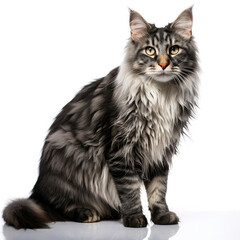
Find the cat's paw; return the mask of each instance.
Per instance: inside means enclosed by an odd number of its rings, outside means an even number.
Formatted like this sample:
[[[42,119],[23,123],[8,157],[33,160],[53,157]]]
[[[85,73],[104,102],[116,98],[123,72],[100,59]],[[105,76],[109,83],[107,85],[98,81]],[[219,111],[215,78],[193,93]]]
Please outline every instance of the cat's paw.
[[[169,212],[171,211],[163,213],[162,212],[158,212],[152,213],[152,219],[150,219],[154,222],[153,223],[160,225],[169,225],[178,224],[179,220],[178,216],[173,212]]]
[[[99,213],[95,210],[90,208],[78,208],[76,213],[75,211],[75,216],[77,212],[77,216],[75,220],[75,221],[87,223],[96,222],[100,221],[100,217]]]
[[[135,214],[123,216],[123,225],[126,227],[130,227],[137,228],[146,227],[148,223],[146,218],[142,213],[138,213],[136,214]]]

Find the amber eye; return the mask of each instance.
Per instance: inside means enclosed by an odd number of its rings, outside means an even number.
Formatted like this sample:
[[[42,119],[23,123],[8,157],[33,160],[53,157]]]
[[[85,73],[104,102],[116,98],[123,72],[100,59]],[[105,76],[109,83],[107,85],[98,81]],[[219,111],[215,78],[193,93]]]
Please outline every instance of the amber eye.
[[[176,55],[179,51],[180,50],[179,46],[175,45],[173,46],[171,46],[169,50],[169,53],[172,55]]]
[[[156,50],[152,47],[146,47],[145,49],[145,53],[150,56],[154,56],[156,54]]]

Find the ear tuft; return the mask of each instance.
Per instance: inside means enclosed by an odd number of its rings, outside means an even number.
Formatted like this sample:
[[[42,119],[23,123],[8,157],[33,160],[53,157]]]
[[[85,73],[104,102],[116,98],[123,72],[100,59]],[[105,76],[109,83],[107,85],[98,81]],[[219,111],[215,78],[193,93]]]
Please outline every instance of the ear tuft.
[[[130,9],[130,21],[131,37],[133,41],[138,41],[144,37],[147,36],[151,28],[151,25],[147,23],[147,21],[137,12]]]
[[[171,27],[173,30],[174,31],[185,39],[189,40],[191,38],[192,34],[192,28],[193,20],[192,11],[192,7],[183,11],[178,17],[171,25]]]

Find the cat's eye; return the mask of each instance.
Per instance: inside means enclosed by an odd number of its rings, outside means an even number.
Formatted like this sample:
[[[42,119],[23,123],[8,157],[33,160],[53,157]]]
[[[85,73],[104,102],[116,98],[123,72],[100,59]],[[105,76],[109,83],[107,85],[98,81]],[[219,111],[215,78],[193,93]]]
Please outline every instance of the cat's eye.
[[[180,49],[178,45],[173,45],[175,46],[171,46],[169,50],[170,55],[174,55],[178,54]]]
[[[146,47],[145,49],[145,53],[150,56],[154,56],[156,54],[156,50],[152,47]]]

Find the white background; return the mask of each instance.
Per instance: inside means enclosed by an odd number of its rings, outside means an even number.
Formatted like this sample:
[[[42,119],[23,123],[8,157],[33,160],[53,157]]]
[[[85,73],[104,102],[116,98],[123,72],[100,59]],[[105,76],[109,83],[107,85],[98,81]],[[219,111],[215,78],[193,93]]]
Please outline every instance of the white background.
[[[0,1],[0,138],[0,210],[11,199],[28,196],[37,178],[39,160],[43,143],[49,127],[54,118],[64,105],[86,84],[97,78],[104,76],[112,69],[121,64],[126,43],[130,32],[128,24],[129,13],[128,7],[140,12],[144,18],[160,27],[174,20],[182,10],[194,4],[193,12],[194,16],[193,33],[199,48],[200,63],[202,71],[200,75],[201,80],[199,106],[195,120],[192,120],[189,129],[190,138],[186,137],[182,140],[178,155],[174,159],[170,175],[167,199],[171,209],[175,211],[235,211],[240,210],[240,195],[239,191],[240,177],[239,139],[240,133],[240,117],[239,110],[240,96],[239,59],[240,54],[239,15],[239,6],[237,1],[202,1],[180,0],[172,1],[152,0],[142,1],[132,0],[110,1],[105,0],[69,1],[65,0],[17,1]]]

